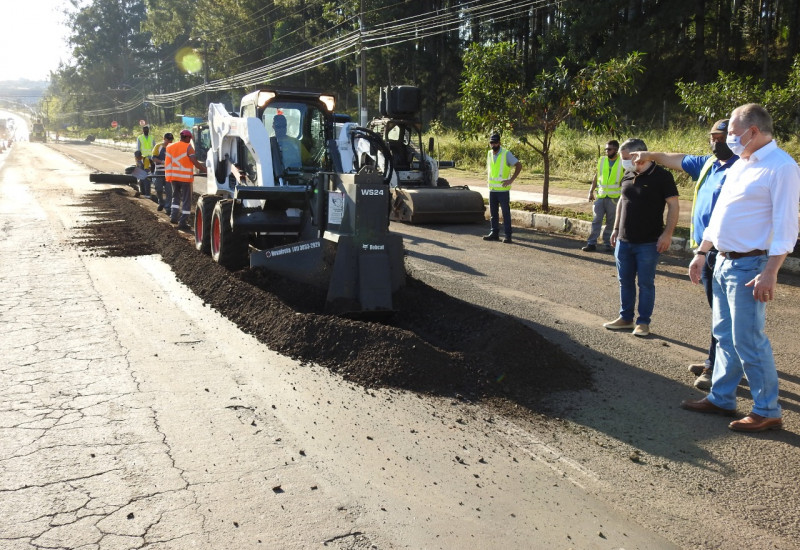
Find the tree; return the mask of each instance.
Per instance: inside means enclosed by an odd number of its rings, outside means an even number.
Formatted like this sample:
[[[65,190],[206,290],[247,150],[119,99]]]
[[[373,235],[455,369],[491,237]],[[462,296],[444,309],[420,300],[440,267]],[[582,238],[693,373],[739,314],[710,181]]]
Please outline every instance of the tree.
[[[511,43],[502,43],[495,45],[471,45],[464,57],[463,83],[461,87],[462,109],[459,116],[467,129],[474,132],[509,131],[542,157],[544,166],[544,178],[542,207],[546,212],[549,208],[550,152],[552,140],[559,126],[570,117],[576,117],[589,129],[605,131],[616,127],[617,114],[613,102],[615,95],[632,91],[634,76],[643,70],[640,53],[635,52],[622,59],[599,64],[593,62],[583,68],[573,71],[567,67],[563,58],[559,59],[551,70],[543,70],[536,77],[530,89],[526,89],[518,72],[515,53]],[[532,135],[536,143],[528,141],[528,135]]]
[[[789,138],[797,133],[800,114],[800,55],[794,60],[784,85],[774,84],[764,92],[765,84],[763,80],[748,76],[733,75],[720,71],[715,81],[705,84],[679,81],[676,86],[682,104],[701,121],[705,122],[719,118],[727,117],[735,107],[751,102],[763,105],[770,113],[773,119],[775,134],[781,138]]]

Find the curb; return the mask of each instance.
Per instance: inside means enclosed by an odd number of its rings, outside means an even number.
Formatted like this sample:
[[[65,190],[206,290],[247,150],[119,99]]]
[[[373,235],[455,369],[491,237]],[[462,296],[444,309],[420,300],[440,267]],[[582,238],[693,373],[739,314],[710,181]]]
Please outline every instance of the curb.
[[[588,237],[591,231],[591,222],[565,217],[511,209],[511,225],[551,232],[567,233],[579,236]],[[689,239],[673,237],[669,251],[689,255],[693,254]],[[780,271],[796,274],[800,274],[800,258],[787,257]]]

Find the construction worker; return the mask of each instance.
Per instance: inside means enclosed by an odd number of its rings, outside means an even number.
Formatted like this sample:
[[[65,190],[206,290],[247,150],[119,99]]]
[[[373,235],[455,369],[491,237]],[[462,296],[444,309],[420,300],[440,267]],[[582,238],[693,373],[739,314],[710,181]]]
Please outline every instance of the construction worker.
[[[149,135],[149,126],[146,125],[142,127],[142,134],[137,137],[137,143],[136,150],[141,151],[143,156],[146,160],[146,169],[152,165],[151,153],[155,145],[155,138]]]
[[[191,211],[192,189],[194,174],[194,167],[198,168],[201,172],[205,172],[205,166],[196,160],[195,151],[191,144],[192,135],[189,130],[181,130],[179,141],[168,145],[165,157],[165,174],[167,182],[171,183],[173,193],[170,220],[172,224],[178,224],[177,230],[190,231],[190,227],[187,222]]]
[[[165,167],[166,147],[174,141],[174,137],[172,133],[166,132],[163,137],[163,143],[156,145],[153,150],[152,155],[155,168],[154,173],[155,177],[154,184],[158,202],[158,211],[164,211],[169,216],[171,211],[172,197],[172,185],[166,182],[165,175]]]
[[[490,233],[482,238],[491,242],[499,240],[499,221],[498,210],[502,210],[505,236],[502,243],[512,243],[512,231],[510,209],[510,193],[511,185],[518,176],[522,168],[521,162],[509,151],[500,145],[500,136],[497,132],[490,136],[489,142],[490,148],[487,154],[487,169],[489,193],[490,217]],[[515,170],[512,176],[511,172],[512,166]]]
[[[620,195],[621,181],[624,174],[618,154],[619,144],[615,139],[606,143],[605,154],[599,158],[596,172],[588,196],[588,201],[593,203],[593,216],[591,232],[585,246],[581,249],[586,252],[595,252],[604,217],[606,221],[603,236],[606,251],[611,251],[610,239],[616,216],[616,208]],[[597,193],[595,198],[595,189]]]

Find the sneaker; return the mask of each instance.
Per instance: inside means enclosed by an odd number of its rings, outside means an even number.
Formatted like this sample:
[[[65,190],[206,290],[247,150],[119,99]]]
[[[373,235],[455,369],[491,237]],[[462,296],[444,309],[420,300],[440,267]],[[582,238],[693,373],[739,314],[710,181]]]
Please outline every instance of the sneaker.
[[[649,328],[649,324],[637,324],[634,329],[632,333],[634,336],[641,337],[647,337],[650,333]]]
[[[508,244],[512,243],[512,238],[510,237],[506,237],[504,238],[503,238],[502,242]]]
[[[688,367],[688,371],[692,373],[692,374],[696,376],[700,376],[707,367],[705,363],[698,363],[694,364],[690,364]]]
[[[702,372],[694,382],[694,387],[706,391],[710,391],[712,384],[712,376],[713,372],[712,369],[705,368]]]
[[[491,233],[483,237],[483,240],[488,241],[499,241],[499,237],[496,233]]]
[[[627,321],[619,317],[611,322],[604,323],[603,327],[610,330],[629,330],[635,327],[634,321]]]
[[[588,244],[581,248],[582,251],[587,252],[595,252],[596,250],[596,245],[592,244]]]

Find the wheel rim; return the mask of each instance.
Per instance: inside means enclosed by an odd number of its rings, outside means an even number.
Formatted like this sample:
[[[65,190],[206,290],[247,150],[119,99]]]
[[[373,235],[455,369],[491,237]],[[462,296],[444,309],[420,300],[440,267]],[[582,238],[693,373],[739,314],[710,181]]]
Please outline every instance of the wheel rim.
[[[220,219],[215,215],[212,221],[211,234],[211,242],[212,254],[217,257],[220,247]]]
[[[203,226],[203,214],[201,209],[196,209],[195,216],[195,241],[196,245],[200,246],[202,242]]]

